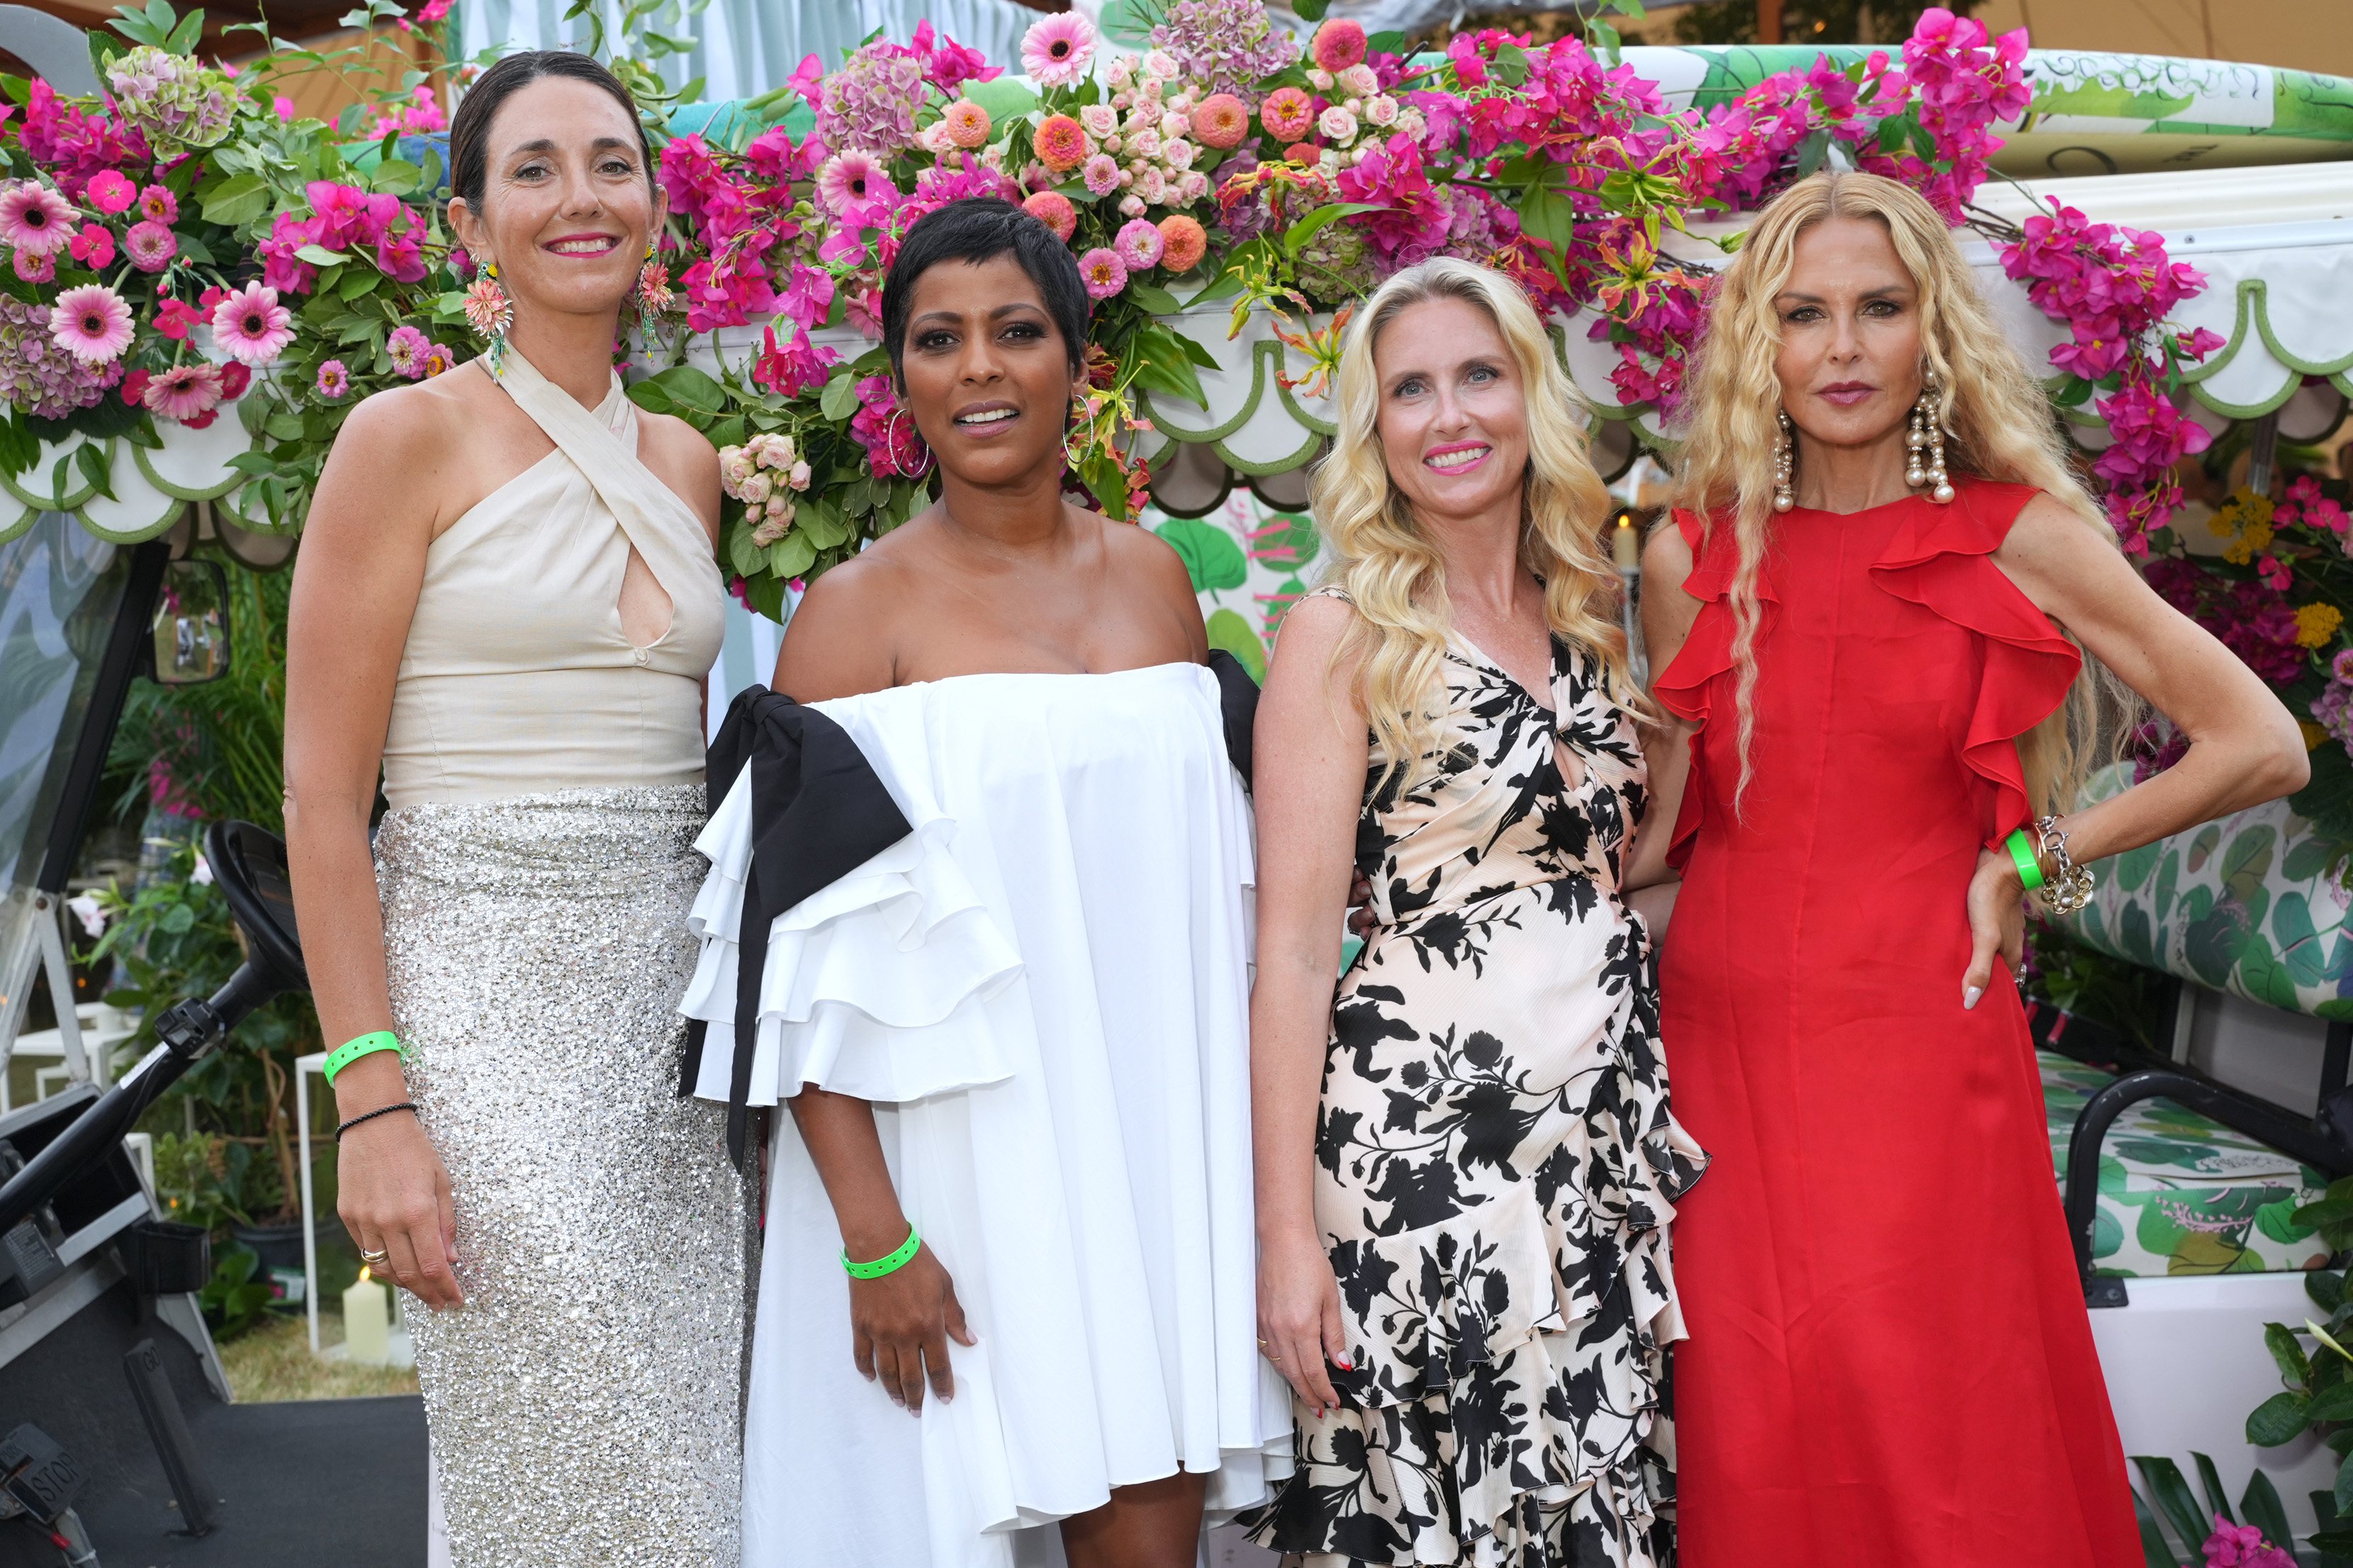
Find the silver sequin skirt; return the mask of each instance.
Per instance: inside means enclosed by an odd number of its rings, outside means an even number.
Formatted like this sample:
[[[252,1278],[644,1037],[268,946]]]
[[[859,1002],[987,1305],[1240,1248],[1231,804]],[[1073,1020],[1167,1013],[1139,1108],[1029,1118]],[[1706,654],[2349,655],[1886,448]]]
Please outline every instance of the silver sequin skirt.
[[[375,847],[394,1018],[414,1049],[407,1086],[454,1184],[462,1310],[408,1311],[455,1568],[738,1568],[741,1428],[752,1235],[747,1185],[725,1158],[722,1108],[675,1097],[684,1026],[675,1009],[695,963],[685,919],[705,868],[691,845],[705,821],[698,786],[585,790],[396,809],[385,815]]]

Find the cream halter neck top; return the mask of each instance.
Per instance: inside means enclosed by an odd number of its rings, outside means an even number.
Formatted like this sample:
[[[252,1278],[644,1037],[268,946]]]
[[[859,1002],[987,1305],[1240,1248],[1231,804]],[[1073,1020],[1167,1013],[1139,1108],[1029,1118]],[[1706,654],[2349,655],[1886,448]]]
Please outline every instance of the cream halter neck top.
[[[492,492],[433,542],[397,676],[384,759],[385,792],[391,806],[480,800],[568,789],[695,784],[704,776],[699,685],[716,659],[723,631],[723,589],[706,531],[691,509],[637,458],[638,415],[617,379],[593,414],[509,347],[498,382],[556,445],[556,450]],[[633,545],[671,602],[671,624],[651,646],[634,647],[623,630],[617,602]]]

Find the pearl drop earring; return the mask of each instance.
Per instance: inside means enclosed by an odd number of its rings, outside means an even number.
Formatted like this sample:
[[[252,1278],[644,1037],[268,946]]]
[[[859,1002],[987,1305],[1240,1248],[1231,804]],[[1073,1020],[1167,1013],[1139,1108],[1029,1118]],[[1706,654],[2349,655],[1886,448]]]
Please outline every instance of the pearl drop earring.
[[[1940,505],[1953,501],[1956,493],[1947,472],[1945,449],[1933,376],[1924,378],[1924,384],[1912,414],[1907,438],[1906,484],[1915,489],[1929,485],[1931,500]]]
[[[1794,451],[1791,423],[1785,410],[1777,409],[1777,433],[1774,457],[1773,510],[1785,513],[1792,510],[1794,500],[1791,487],[1794,468]]]

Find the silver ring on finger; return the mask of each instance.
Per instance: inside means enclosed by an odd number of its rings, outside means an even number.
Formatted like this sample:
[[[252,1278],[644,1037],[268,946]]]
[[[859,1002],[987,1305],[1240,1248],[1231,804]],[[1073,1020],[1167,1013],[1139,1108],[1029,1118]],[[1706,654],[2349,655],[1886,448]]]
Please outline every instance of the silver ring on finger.
[[[389,1260],[389,1250],[370,1251],[364,1248],[358,1253],[363,1263],[373,1268],[380,1268]]]

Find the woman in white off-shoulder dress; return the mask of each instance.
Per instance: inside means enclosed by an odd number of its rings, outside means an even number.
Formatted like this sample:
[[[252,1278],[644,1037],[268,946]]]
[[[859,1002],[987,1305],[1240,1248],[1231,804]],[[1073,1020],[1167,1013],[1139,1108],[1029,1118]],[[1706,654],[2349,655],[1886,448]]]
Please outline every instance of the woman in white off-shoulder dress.
[[[685,1010],[706,1025],[699,1092],[735,1106],[778,1104],[746,1434],[744,1516],[746,1568],[807,1563],[981,1568],[1030,1563],[1190,1568],[1202,1522],[1263,1502],[1290,1467],[1288,1396],[1256,1352],[1247,1024],[1252,850],[1249,806],[1227,736],[1247,742],[1248,677],[1220,688],[1184,566],[1158,540],[1064,501],[1062,441],[1084,341],[1085,297],[1068,251],[1028,214],[985,199],[944,207],[911,231],[885,290],[885,330],[910,418],[938,460],[942,501],[812,585],[787,634],[774,694],[748,692],[728,719],[711,784],[721,804],[701,846],[713,863],[693,918],[704,948]],[[865,1279],[844,1268],[913,1256]]]

